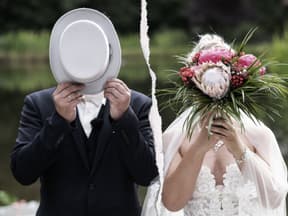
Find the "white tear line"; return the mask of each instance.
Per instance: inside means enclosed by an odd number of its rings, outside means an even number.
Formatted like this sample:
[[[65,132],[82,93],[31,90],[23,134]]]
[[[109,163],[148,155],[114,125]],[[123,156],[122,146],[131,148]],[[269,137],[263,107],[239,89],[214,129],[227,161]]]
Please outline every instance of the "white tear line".
[[[160,188],[158,196],[162,196],[160,192],[162,190],[163,182],[163,161],[164,163],[163,156],[162,133],[162,120],[158,108],[158,103],[157,99],[155,95],[156,91],[156,82],[157,78],[156,75],[152,69],[150,63],[150,56],[149,39],[148,32],[149,26],[148,28],[147,9],[147,4],[146,0],[141,0],[141,10],[140,33],[140,42],[145,61],[148,67],[152,83],[151,95],[152,97],[152,106],[149,115],[149,119],[151,127],[153,132],[155,149],[156,155],[156,159],[159,172]],[[156,199],[160,202],[162,199]],[[159,203],[158,204],[154,203],[159,207]]]

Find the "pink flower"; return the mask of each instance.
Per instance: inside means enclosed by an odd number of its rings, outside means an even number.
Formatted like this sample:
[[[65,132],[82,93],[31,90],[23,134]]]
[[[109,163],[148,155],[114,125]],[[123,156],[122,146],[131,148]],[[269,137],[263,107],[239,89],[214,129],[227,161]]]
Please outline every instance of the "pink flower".
[[[180,76],[188,77],[192,78],[194,76],[194,72],[192,68],[188,67],[182,67],[179,72],[180,74]]]
[[[192,58],[192,62],[194,63],[198,63],[199,58],[200,56],[200,52],[197,52]]]
[[[183,67],[181,69],[180,67],[179,73],[180,77],[181,77],[183,82],[186,84],[188,84],[191,79],[194,75],[195,74],[194,70],[190,67]]]
[[[237,88],[243,85],[247,78],[244,73],[244,76],[243,74],[239,74],[239,75],[236,74],[231,76],[231,80],[229,81],[231,81],[231,85],[233,88]]]
[[[225,61],[229,61],[233,58],[234,54],[235,53],[231,50],[223,49],[224,48],[220,49],[219,48],[217,49],[210,49],[201,51],[198,61],[200,65],[201,64],[205,62],[211,62],[215,63],[219,62],[223,60]]]
[[[259,69],[259,73],[261,76],[265,74],[266,72],[266,67],[262,67]]]
[[[240,56],[237,63],[238,65],[238,66],[246,68],[250,67],[254,62],[254,66],[259,66],[261,64],[259,60],[256,59],[258,58],[251,54],[246,54],[241,56]]]

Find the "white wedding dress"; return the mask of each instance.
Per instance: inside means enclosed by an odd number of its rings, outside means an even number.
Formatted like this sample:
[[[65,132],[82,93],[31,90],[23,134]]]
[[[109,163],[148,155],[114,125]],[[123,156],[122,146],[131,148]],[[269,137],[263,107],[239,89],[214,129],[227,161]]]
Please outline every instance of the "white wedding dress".
[[[158,150],[162,148],[157,147],[157,162],[160,175],[159,180],[153,183],[148,189],[143,207],[142,216],[286,216],[286,205],[285,198],[288,190],[287,175],[287,169],[273,132],[262,123],[256,123],[243,114],[242,118],[245,129],[245,135],[256,150],[256,154],[248,149],[246,155],[247,158],[240,170],[235,162],[226,167],[226,171],[223,177],[223,185],[216,185],[215,177],[207,166],[203,165],[200,171],[196,182],[196,186],[190,200],[183,209],[177,212],[170,212],[163,206],[161,194],[165,175],[174,156],[185,139],[187,139],[183,130],[183,126],[186,118],[190,110],[187,110],[178,117],[166,130],[163,134],[163,151]]]
[[[233,163],[226,167],[226,172],[223,177],[223,185],[216,185],[215,176],[211,172],[210,168],[206,166],[202,166],[196,183],[195,190],[192,196],[192,198],[187,204],[184,209],[184,216],[236,216],[240,215],[245,216],[256,215],[253,206],[255,205],[257,194],[255,185],[251,182],[245,183],[237,164]],[[239,202],[243,202],[240,208]]]

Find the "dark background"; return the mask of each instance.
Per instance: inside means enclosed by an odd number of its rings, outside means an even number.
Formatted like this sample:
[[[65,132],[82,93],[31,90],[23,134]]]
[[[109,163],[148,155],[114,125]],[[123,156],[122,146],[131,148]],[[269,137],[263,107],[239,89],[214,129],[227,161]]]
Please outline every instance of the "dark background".
[[[262,35],[263,39],[270,38],[273,32],[282,34],[287,16],[287,0],[200,0],[148,0],[150,28],[152,33],[159,29],[168,28],[179,28],[190,34],[198,34],[203,32],[212,31],[216,32],[225,36],[233,37],[239,33],[244,34],[243,29],[249,29],[249,26],[261,26]],[[130,0],[123,0],[119,1],[111,0],[17,0],[1,0],[0,5],[0,33],[4,33],[8,31],[31,30],[39,31],[45,29],[51,29],[56,19],[69,10],[80,7],[89,7],[97,9],[103,12],[112,19],[120,34],[139,32],[140,1]]]

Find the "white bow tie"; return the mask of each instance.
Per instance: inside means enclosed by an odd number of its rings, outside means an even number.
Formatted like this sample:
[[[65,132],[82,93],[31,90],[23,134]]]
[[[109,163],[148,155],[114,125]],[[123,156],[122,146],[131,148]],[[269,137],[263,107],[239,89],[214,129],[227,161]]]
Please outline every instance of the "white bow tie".
[[[87,102],[93,103],[93,104],[97,106],[97,107],[103,105],[101,104],[105,104],[105,100],[106,101],[104,97],[104,93],[102,92],[98,93],[100,94],[88,95],[83,95],[82,98],[84,103]]]
[[[87,137],[89,137],[92,130],[91,121],[96,118],[99,113],[100,110],[102,105],[105,105],[106,101],[106,99],[103,92],[100,93],[96,95],[83,95],[81,102],[78,104],[77,105],[79,116],[81,123]]]

